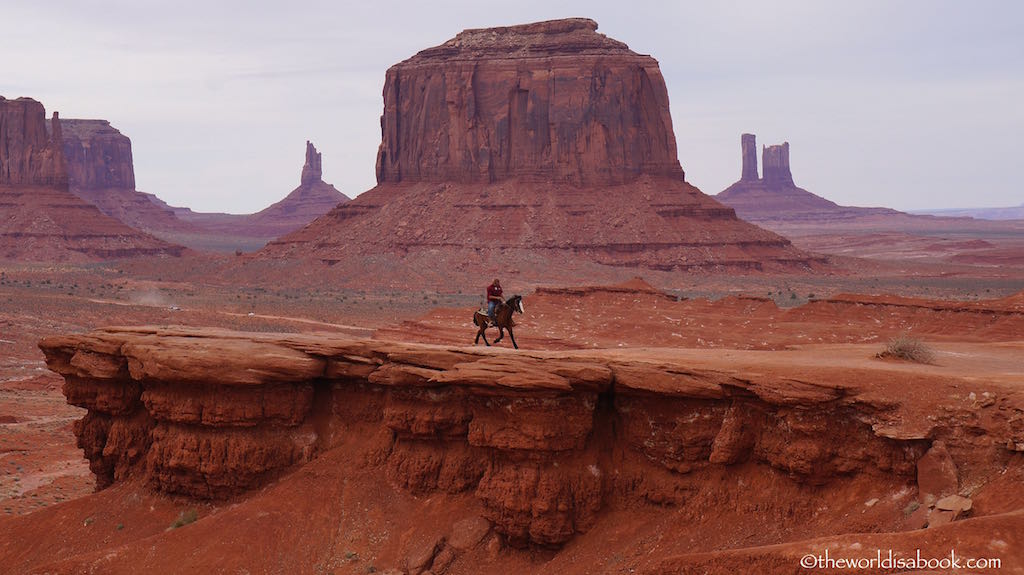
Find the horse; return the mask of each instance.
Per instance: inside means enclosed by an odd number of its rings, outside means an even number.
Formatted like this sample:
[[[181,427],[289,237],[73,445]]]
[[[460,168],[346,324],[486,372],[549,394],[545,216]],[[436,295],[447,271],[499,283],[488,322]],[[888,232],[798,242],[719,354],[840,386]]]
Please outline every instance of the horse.
[[[498,344],[504,336],[504,331],[507,330],[515,349],[518,349],[512,329],[515,324],[512,317],[514,311],[523,314],[524,309],[521,295],[515,295],[496,307],[494,325],[499,328],[499,336],[493,343]],[[476,346],[482,336],[487,347],[492,344],[486,339],[485,330],[493,323],[485,311],[475,311],[472,322],[479,328],[474,342]]]

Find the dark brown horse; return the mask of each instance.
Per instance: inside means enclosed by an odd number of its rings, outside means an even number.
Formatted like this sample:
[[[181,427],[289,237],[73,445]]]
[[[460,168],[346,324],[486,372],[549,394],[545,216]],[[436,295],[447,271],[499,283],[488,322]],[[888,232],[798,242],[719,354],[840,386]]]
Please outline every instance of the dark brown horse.
[[[507,330],[515,349],[518,349],[512,329],[514,325],[513,312],[524,313],[522,296],[516,295],[497,306],[495,310],[495,321],[492,322],[486,312],[478,311],[474,313],[473,321],[478,330],[474,344],[477,344],[482,336],[487,347],[492,344],[486,339],[485,330],[492,324],[499,329],[499,336],[493,343],[498,344],[504,336],[504,331]]]

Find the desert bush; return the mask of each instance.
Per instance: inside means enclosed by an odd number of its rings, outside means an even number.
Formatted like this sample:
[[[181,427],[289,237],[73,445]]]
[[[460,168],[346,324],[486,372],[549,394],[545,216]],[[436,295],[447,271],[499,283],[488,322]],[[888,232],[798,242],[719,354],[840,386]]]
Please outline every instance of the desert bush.
[[[194,509],[188,509],[190,510],[183,511],[171,526],[171,529],[175,529],[195,522],[198,518],[198,512]]]
[[[904,334],[890,339],[885,350],[879,353],[877,357],[884,358],[893,358],[920,363],[929,364],[934,362],[935,354],[933,349],[920,340]]]

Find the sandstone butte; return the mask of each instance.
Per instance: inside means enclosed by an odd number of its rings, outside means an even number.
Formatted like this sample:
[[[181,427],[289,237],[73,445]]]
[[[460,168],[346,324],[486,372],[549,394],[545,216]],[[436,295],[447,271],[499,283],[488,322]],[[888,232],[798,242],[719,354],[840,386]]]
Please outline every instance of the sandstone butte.
[[[799,557],[827,549],[844,558],[873,557],[877,548],[942,556],[999,557],[1010,570],[1024,561],[1024,499],[1018,486],[1024,477],[1024,401],[1013,369],[977,374],[952,367],[906,365],[834,352],[823,362],[820,350],[770,352],[652,349],[551,352],[423,345],[312,334],[254,334],[213,329],[132,327],[45,338],[40,344],[50,368],[64,376],[67,400],[89,411],[73,428],[102,492],[1,524],[0,559],[17,572],[148,572],[153,570],[335,572],[381,572],[419,574],[614,572],[626,566],[638,573],[799,572]],[[154,492],[215,503],[195,525],[175,531],[147,531],[145,515],[168,506]],[[1020,352],[1019,343],[990,350],[1004,359]],[[113,527],[133,516],[137,532]],[[97,519],[96,536],[81,526],[90,516]]]
[[[232,249],[231,238],[247,238],[261,247],[268,241],[299,229],[337,206],[351,200],[347,196],[322,180],[322,156],[311,142],[306,141],[305,162],[302,169],[299,186],[278,202],[256,213],[243,215],[195,212],[187,208],[171,207],[155,196],[149,196],[150,201],[173,212],[180,220],[199,229],[197,234],[171,236],[185,244],[198,249]]]
[[[249,238],[243,244],[256,243],[261,246],[269,240],[300,228],[349,198],[322,180],[321,155],[309,141],[306,146],[306,159],[303,167],[300,185],[280,201],[257,213],[245,215],[194,212],[187,208],[171,207],[154,195],[136,191],[131,140],[105,120],[79,119],[63,119],[61,123],[70,190],[76,195],[99,208],[101,212],[137,229],[153,234],[165,240],[199,249],[234,250],[237,238]]]
[[[831,220],[846,220],[871,216],[906,215],[890,208],[866,208],[841,206],[795,185],[790,166],[789,143],[766,146],[762,149],[763,177],[759,177],[755,134],[741,134],[742,162],[741,179],[715,196],[717,200],[735,209],[738,216],[748,221],[760,223],[776,221],[811,221],[821,224]]]
[[[28,98],[10,100],[0,97],[0,232],[0,259],[39,261],[93,261],[105,259],[149,255],[177,256],[183,249],[138,231],[101,213],[93,206],[69,192],[61,122],[55,111],[48,131],[43,104]]]
[[[151,233],[172,231],[181,232],[196,232],[195,228],[176,217],[171,209],[157,205],[148,196],[136,190],[131,140],[111,125],[109,121],[98,119],[61,119],[63,149],[68,171],[68,180],[70,191],[84,200],[96,206],[101,212],[134,228]]]
[[[929,260],[953,265],[1018,266],[1024,261],[1024,245],[1020,240],[1024,227],[1024,221],[988,221],[962,217],[942,217],[910,214],[887,208],[841,206],[795,185],[790,166],[790,151],[788,143],[763,147],[762,153],[763,178],[758,176],[755,135],[744,133],[741,137],[742,161],[741,179],[715,196],[717,200],[736,209],[737,216],[790,238],[800,248],[819,253],[880,259],[906,260],[910,256],[920,261]]]
[[[498,28],[465,30],[444,44],[424,50],[387,70],[383,94],[382,137],[377,160],[377,186],[335,209],[302,230],[270,243],[250,265],[294,258],[333,265],[322,270],[388,268],[404,265],[424,277],[435,270],[442,280],[459,264],[544,277],[544,270],[563,265],[637,266],[665,270],[715,269],[742,270],[809,268],[817,259],[792,247],[787,239],[737,219],[733,210],[716,202],[685,181],[678,157],[666,88],[657,61],[597,32],[596,21],[569,19]]]

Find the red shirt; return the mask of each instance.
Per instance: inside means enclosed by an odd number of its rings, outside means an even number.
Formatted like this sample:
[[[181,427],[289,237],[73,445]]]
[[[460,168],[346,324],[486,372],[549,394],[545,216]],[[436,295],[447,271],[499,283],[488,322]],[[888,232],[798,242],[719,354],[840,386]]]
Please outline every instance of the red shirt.
[[[502,287],[492,284],[487,287],[487,295],[489,300],[493,297],[502,298]]]

